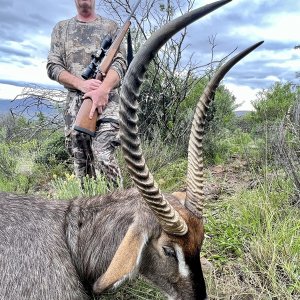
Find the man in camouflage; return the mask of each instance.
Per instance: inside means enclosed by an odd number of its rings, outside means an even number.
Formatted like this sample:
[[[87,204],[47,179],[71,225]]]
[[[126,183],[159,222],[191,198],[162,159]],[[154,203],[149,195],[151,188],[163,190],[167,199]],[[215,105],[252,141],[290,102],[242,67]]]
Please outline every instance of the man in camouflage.
[[[103,82],[95,79],[83,80],[81,75],[91,60],[91,56],[99,49],[104,37],[109,35],[113,38],[119,28],[115,22],[95,14],[95,0],[75,0],[77,15],[70,19],[58,22],[54,27],[51,38],[51,44],[47,64],[48,76],[63,85],[68,91],[64,116],[65,120],[65,126],[66,146],[73,158],[76,176],[82,180],[85,175],[95,178],[99,173],[105,175],[107,179],[115,185],[122,185],[122,177],[114,153],[119,143],[118,133],[119,129],[119,118],[118,107],[119,99],[118,88],[126,70],[125,47],[121,46]],[[96,136],[92,138],[86,134],[78,132],[73,129],[75,119],[84,98],[91,98],[93,102],[90,116],[91,118],[97,109],[99,114],[97,124]]]

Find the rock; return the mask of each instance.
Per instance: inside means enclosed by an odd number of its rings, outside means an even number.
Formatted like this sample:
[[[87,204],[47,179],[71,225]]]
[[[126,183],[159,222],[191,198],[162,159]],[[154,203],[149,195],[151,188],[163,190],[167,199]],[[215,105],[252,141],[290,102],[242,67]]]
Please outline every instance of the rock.
[[[205,257],[201,257],[200,260],[203,272],[206,273],[208,273],[212,271],[213,270],[213,266],[211,262],[208,261]]]

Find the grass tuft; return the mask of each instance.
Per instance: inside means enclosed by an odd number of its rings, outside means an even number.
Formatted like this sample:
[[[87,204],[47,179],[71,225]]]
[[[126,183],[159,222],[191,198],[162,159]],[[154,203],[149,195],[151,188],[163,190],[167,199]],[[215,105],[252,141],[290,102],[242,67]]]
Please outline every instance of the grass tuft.
[[[215,266],[215,270],[209,275],[209,293],[212,299],[300,299],[300,217],[300,210],[288,204],[292,189],[288,183],[284,185],[279,181],[275,180],[261,185],[255,190],[246,190],[226,200],[210,205],[206,226],[206,231],[209,238],[204,243],[204,253],[212,262]]]

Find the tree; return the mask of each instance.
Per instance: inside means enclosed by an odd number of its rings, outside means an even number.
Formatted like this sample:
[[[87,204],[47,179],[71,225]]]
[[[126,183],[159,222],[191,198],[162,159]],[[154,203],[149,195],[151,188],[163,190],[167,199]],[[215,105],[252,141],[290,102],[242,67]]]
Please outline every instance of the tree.
[[[181,126],[182,116],[180,109],[182,104],[202,76],[210,73],[214,68],[210,66],[221,63],[214,59],[213,51],[215,46],[214,39],[210,40],[212,50],[211,61],[204,65],[200,65],[194,58],[192,53],[187,52],[188,45],[186,41],[187,33],[187,27],[168,41],[162,48],[156,56],[153,62],[149,67],[142,89],[140,97],[140,132],[144,138],[151,139],[156,135],[155,131],[160,129],[160,136],[167,141],[172,141],[182,138]],[[136,52],[150,35],[159,28],[174,18],[185,13],[193,9],[194,4],[194,0],[180,1],[169,0],[163,3],[155,0],[146,0],[141,3],[136,13],[133,17],[134,22],[131,28],[133,39],[133,47]],[[131,7],[128,1],[122,0],[115,1],[105,0],[99,0],[101,10],[105,10],[108,14],[122,23],[131,11]],[[187,127],[185,127],[183,132],[187,132]]]
[[[37,85],[29,86],[24,88],[21,94],[17,95],[14,100],[15,107],[11,109],[12,117],[16,119],[25,118],[28,125],[18,129],[21,131],[15,133],[19,135],[30,139],[37,136],[42,133],[47,134],[63,128],[63,116],[62,112],[63,108],[63,102],[66,97],[66,91],[55,89],[50,90]]]
[[[263,123],[267,123],[271,124],[277,121],[281,121],[287,113],[290,107],[295,103],[296,99],[295,89],[296,89],[295,85],[288,83],[276,83],[272,86],[266,90],[259,92],[256,100],[252,102],[252,104],[256,110],[250,114],[254,122],[258,125]]]
[[[274,133],[274,138],[272,139],[273,153],[276,159],[279,166],[283,168],[288,176],[291,180],[294,186],[294,195],[293,199],[294,204],[300,205],[300,175],[300,131],[300,90],[298,87],[294,92],[296,100],[294,104],[290,107],[287,114],[275,128]]]

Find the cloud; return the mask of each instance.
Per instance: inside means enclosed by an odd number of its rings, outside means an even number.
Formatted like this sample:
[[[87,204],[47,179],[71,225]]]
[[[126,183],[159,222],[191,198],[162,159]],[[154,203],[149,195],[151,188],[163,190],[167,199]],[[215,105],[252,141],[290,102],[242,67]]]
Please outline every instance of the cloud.
[[[300,21],[298,13],[300,9],[300,1],[286,0],[285,2],[277,0],[270,2],[258,0],[254,0],[250,2],[247,0],[233,1],[194,24],[189,28],[189,54],[193,53],[193,57],[198,60],[201,64],[205,64],[211,60],[212,48],[210,41],[214,41],[214,56],[215,60],[220,60],[237,48],[236,53],[263,39],[264,43],[235,66],[226,77],[226,81],[236,85],[247,86],[252,89],[261,89],[270,87],[273,83],[279,80],[285,82],[289,81],[299,83],[299,79],[295,79],[295,73],[300,70],[300,50],[294,49],[295,45],[299,44],[299,33]],[[201,4],[211,1],[200,1]]]
[[[256,96],[260,90],[261,89],[250,88],[249,86],[241,85],[236,85],[233,83],[226,83],[227,82],[224,83],[227,89],[234,95],[236,95],[236,104],[240,105],[239,106],[236,110],[245,111],[254,110],[254,108],[251,103],[251,101],[255,100]]]
[[[252,97],[258,89],[268,88],[276,81],[289,81],[299,83],[299,79],[295,79],[295,73],[300,71],[300,49],[293,48],[300,43],[299,34],[300,20],[299,16],[300,6],[300,1],[290,0],[275,0],[271,1],[257,0],[240,0],[231,2],[219,9],[188,26],[188,38],[185,43],[190,45],[184,53],[186,57],[193,55],[193,62],[204,65],[211,61],[211,45],[209,41],[214,39],[215,44],[214,53],[214,59],[220,60],[236,49],[234,54],[261,40],[266,42],[236,65],[225,77],[225,82],[234,86],[235,93],[242,93],[242,97]],[[58,1],[48,0],[33,0],[29,1],[17,0],[2,0],[0,14],[0,82],[7,80],[14,84],[30,82],[52,86],[57,84],[47,77],[45,66],[50,43],[50,37],[53,26],[60,20],[70,18],[76,14],[74,0],[62,0]],[[194,7],[213,2],[213,0],[197,0]]]
[[[14,99],[17,95],[21,94],[24,88],[22,85],[21,87],[19,86],[7,84],[4,84],[0,83],[0,102],[1,100],[5,100]]]

